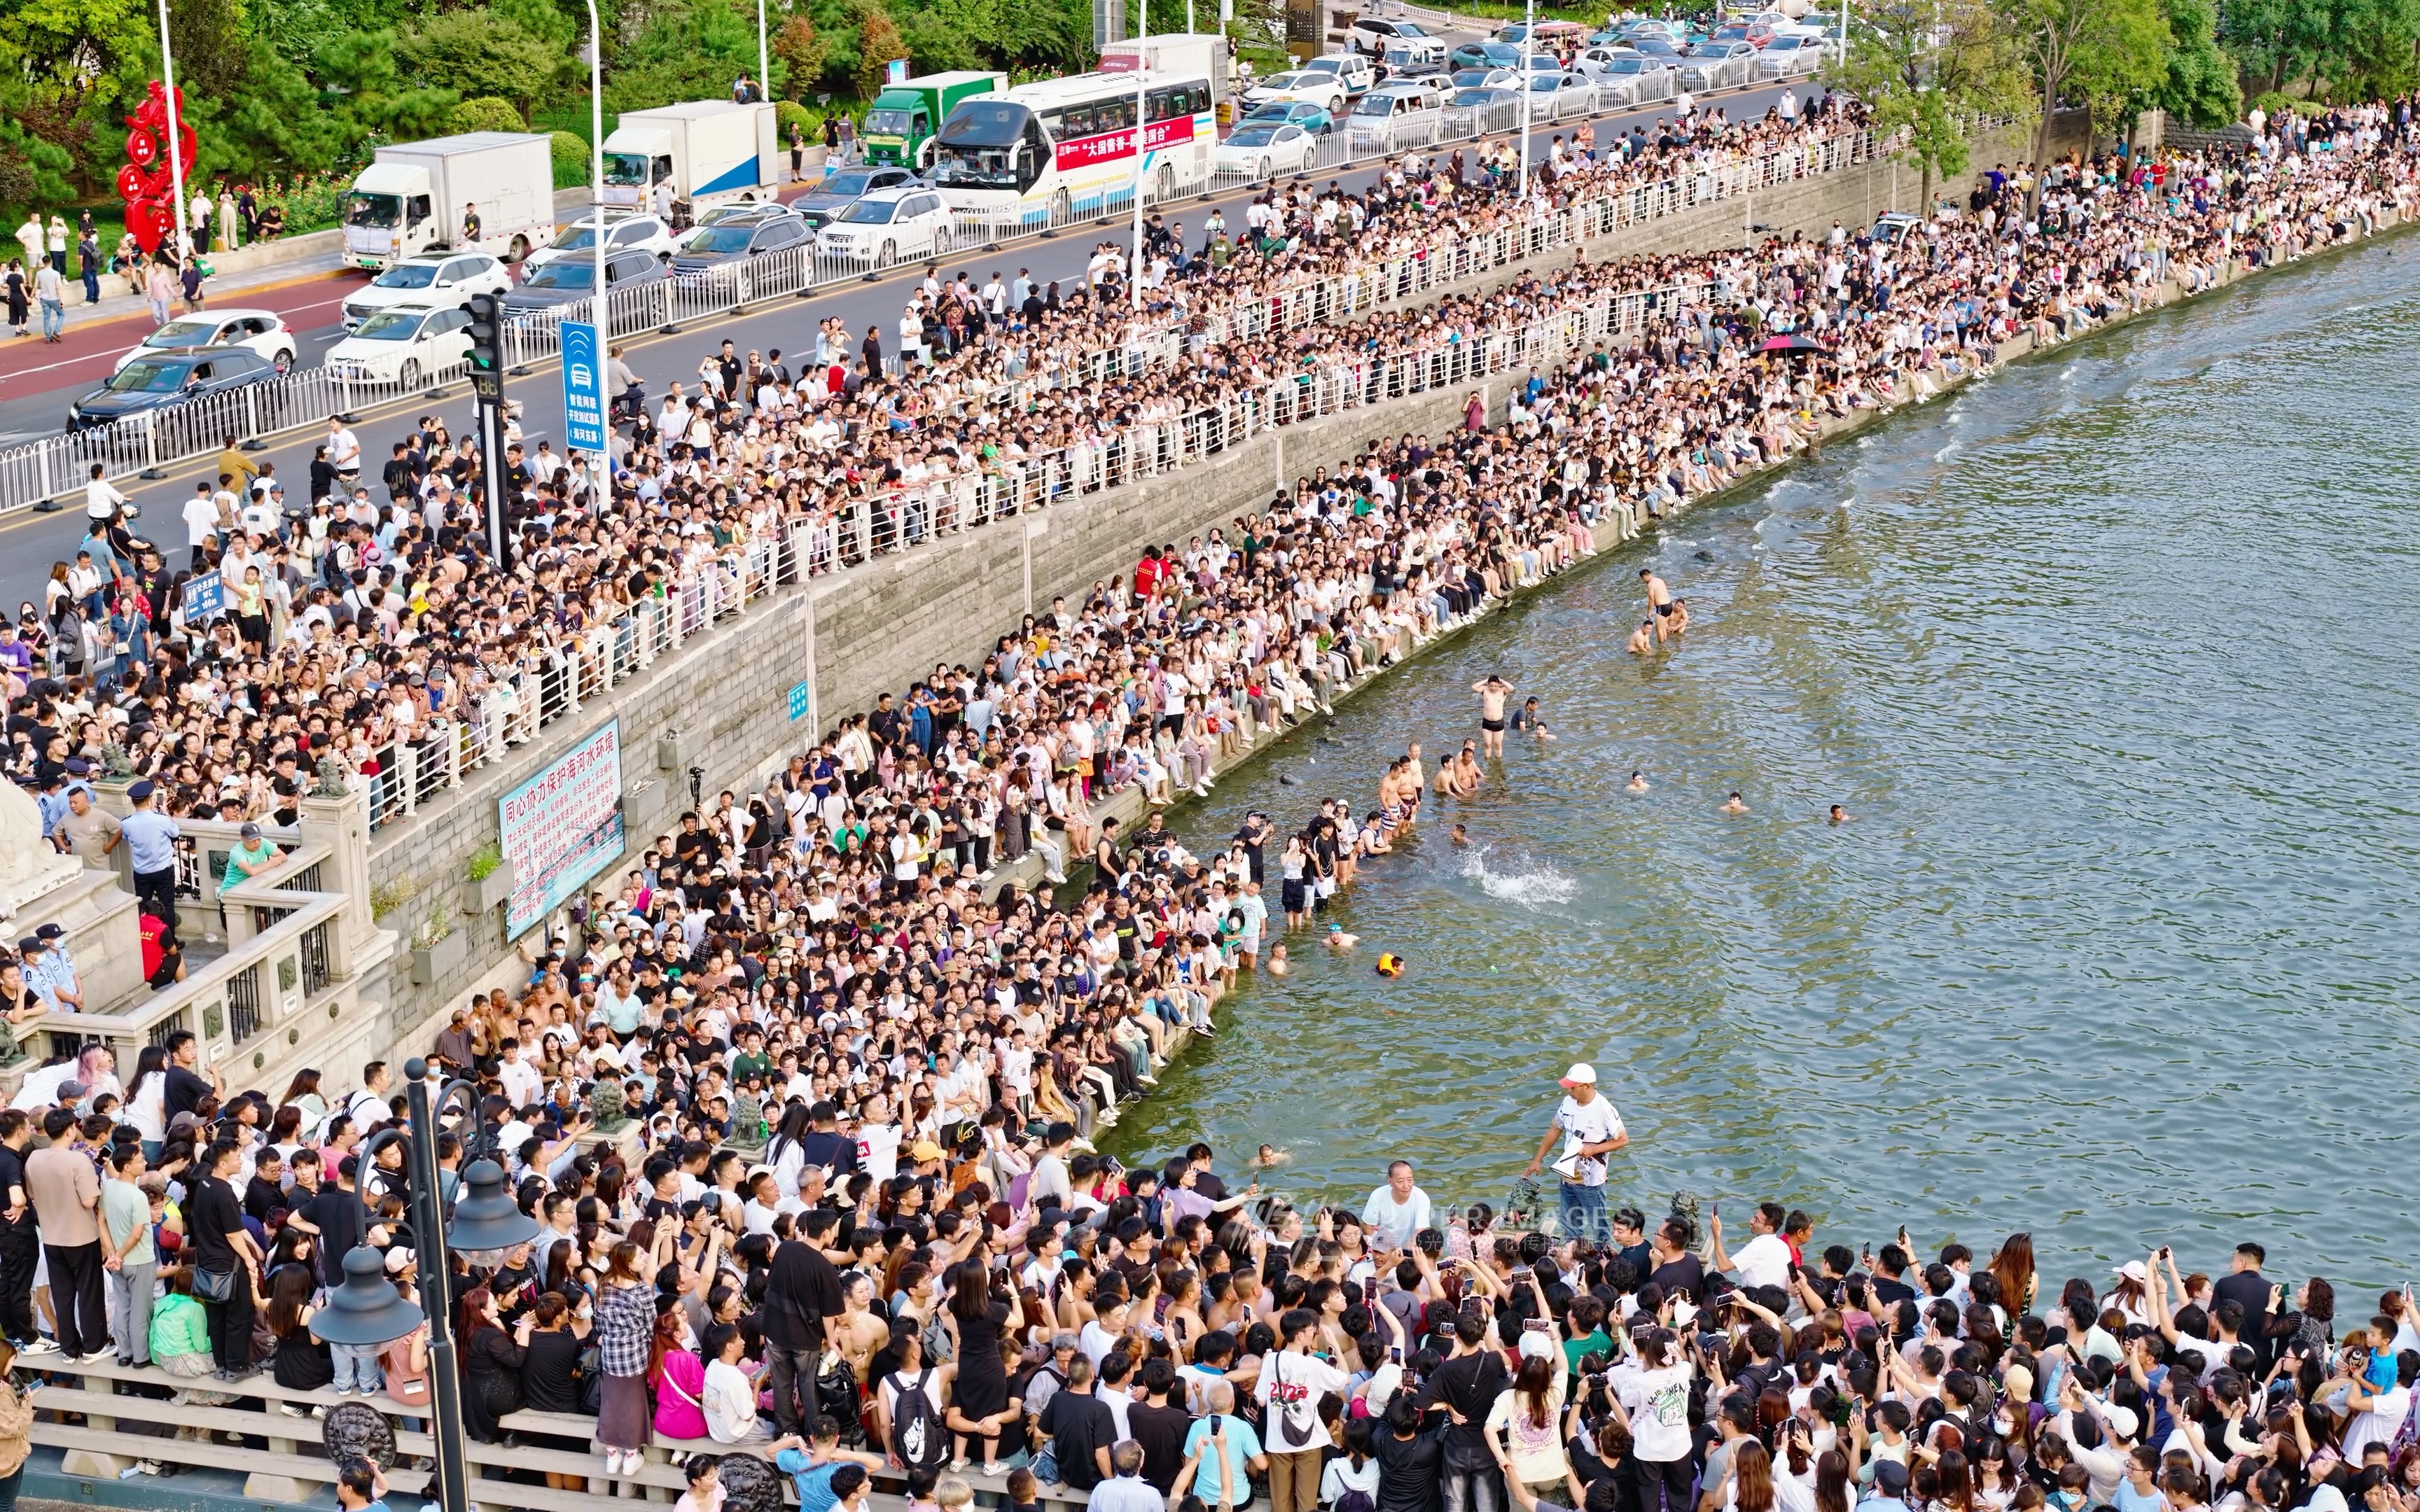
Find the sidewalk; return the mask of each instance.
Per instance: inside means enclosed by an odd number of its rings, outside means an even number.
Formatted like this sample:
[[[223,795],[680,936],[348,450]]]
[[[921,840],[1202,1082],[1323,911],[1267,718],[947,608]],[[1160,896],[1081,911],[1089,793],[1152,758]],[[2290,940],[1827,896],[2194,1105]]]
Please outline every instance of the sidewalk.
[[[242,295],[333,276],[346,267],[340,253],[331,253],[296,259],[269,261],[244,270],[227,272],[205,281],[205,298],[210,304],[245,303]],[[103,272],[100,281],[103,298],[97,303],[85,303],[81,281],[70,281],[65,314],[65,329],[138,316],[149,327],[148,301],[126,293],[123,275]],[[181,310],[181,301],[172,301],[172,315]]]

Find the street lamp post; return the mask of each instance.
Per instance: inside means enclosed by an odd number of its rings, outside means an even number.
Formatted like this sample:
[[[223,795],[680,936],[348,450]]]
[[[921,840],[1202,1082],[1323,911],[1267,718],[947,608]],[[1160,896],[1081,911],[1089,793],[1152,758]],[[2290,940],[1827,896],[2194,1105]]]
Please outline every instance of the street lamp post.
[[[184,193],[178,95],[174,78],[169,29],[167,0],[158,0],[158,13],[163,63],[163,80],[167,114],[167,150],[170,162],[177,247],[180,253],[192,250]]]
[[[765,0],[757,0],[757,25],[759,48],[759,72],[757,76],[757,87],[760,100],[770,101],[769,66]]]
[[[1130,308],[1140,311],[1143,244],[1143,171],[1147,154],[1148,116],[1148,0],[1139,0],[1139,29],[1135,56],[1138,81],[1133,183],[1133,259],[1129,270]]]
[[[438,1477],[435,1499],[443,1512],[471,1512],[461,1390],[448,1302],[448,1242],[471,1252],[503,1250],[536,1238],[542,1226],[513,1204],[501,1165],[484,1158],[469,1165],[449,1228],[439,1189],[436,1118],[458,1094],[466,1094],[466,1112],[476,1122],[476,1088],[466,1079],[447,1083],[431,1103],[426,1061],[416,1057],[406,1064],[409,1131],[383,1130],[365,1143],[357,1156],[356,1183],[364,1208],[364,1239],[343,1259],[345,1278],[314,1321],[314,1334],[330,1344],[378,1346],[403,1336],[425,1321],[429,1330],[429,1378]],[[383,1262],[365,1236],[375,1214],[369,1204],[368,1182],[377,1152],[397,1140],[405,1143],[407,1181],[422,1304],[416,1314],[385,1278]]]
[[[1529,192],[1529,147],[1533,78],[1534,0],[1527,0],[1522,54],[1519,188],[1519,197],[1526,201]]]

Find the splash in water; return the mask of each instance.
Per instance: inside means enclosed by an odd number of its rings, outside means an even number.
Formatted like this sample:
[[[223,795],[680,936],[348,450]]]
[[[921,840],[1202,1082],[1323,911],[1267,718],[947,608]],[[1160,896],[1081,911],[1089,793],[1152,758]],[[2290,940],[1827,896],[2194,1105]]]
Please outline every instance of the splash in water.
[[[1532,871],[1496,872],[1488,869],[1483,849],[1466,853],[1460,864],[1460,875],[1476,881],[1481,891],[1490,897],[1531,908],[1570,902],[1578,892],[1576,882],[1548,868]]]

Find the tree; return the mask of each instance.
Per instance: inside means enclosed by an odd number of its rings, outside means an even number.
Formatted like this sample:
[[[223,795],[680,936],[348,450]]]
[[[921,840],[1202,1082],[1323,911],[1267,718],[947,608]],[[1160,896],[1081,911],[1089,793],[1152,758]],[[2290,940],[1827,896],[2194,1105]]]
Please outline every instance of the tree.
[[[560,73],[569,65],[566,54],[503,10],[493,7],[437,12],[419,21],[396,38],[396,52],[404,75],[426,87],[449,87],[464,98],[495,97],[510,101],[522,116],[552,92]]]
[[[2015,0],[2008,16],[2034,76],[2040,105],[2033,153],[2037,173],[2027,209],[2038,209],[2042,186],[2039,170],[2048,162],[2054,117],[2061,100],[2079,93],[2090,107],[2103,111],[2121,104],[2128,96],[2150,88],[2162,77],[2170,38],[2157,0]]]
[[[771,54],[782,63],[792,97],[803,98],[822,76],[829,49],[809,15],[795,14],[773,35],[768,44]]]
[[[728,97],[733,80],[742,73],[754,77],[758,68],[753,8],[743,10],[736,0],[674,0],[659,7],[619,52],[607,83],[608,109],[618,111],[661,105],[673,101]],[[786,69],[776,55],[768,95],[779,93]]]
[[[2221,49],[2216,39],[2217,8],[2212,0],[2167,0],[2168,24],[2175,45],[2167,59],[2166,75],[2155,92],[2154,102],[2170,116],[2190,126],[2212,130],[2231,124],[2242,115],[2242,101],[2236,62]]]
[[[1970,121],[1982,115],[2022,116],[2031,101],[2022,56],[2002,17],[1982,0],[1881,0],[1868,5],[1836,81],[1874,106],[1880,130],[1905,132],[1904,159],[1920,171],[1920,203],[1931,205],[1934,178],[1956,177],[1968,166]]]
[[[886,85],[888,61],[910,55],[896,24],[877,3],[865,7],[860,27],[859,59],[854,82],[861,99],[870,100]]]

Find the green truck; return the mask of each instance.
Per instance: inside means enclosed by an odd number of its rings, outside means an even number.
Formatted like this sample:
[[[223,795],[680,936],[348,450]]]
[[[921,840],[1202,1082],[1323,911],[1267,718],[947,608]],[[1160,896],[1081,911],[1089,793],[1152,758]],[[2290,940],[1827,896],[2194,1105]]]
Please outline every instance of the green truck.
[[[909,166],[921,172],[933,162],[937,131],[961,100],[1007,91],[1007,76],[999,72],[954,71],[918,77],[884,88],[869,107],[860,136],[867,162]]]

